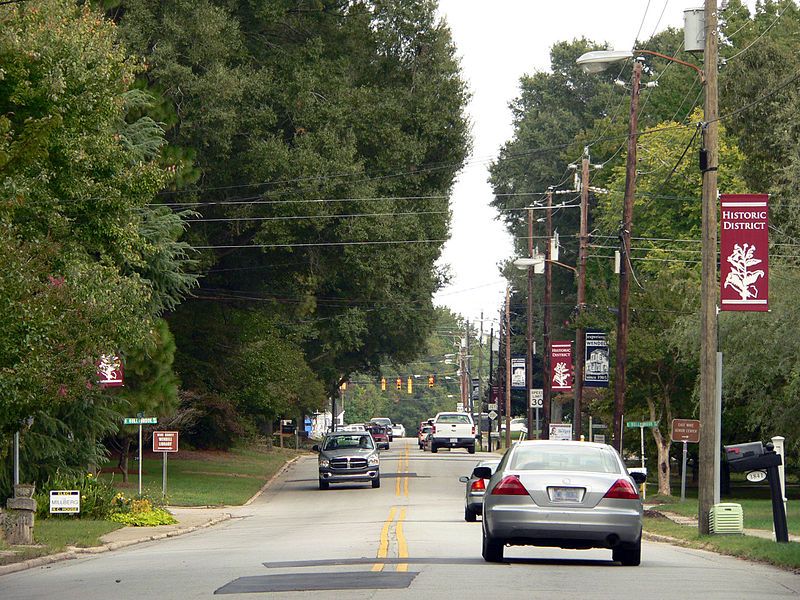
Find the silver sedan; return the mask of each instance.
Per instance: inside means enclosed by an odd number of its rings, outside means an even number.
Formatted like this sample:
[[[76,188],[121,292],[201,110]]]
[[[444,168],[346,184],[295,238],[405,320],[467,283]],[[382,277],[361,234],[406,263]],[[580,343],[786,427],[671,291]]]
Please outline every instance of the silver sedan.
[[[505,545],[530,545],[582,549],[607,547],[611,549],[613,560],[629,566],[639,565],[641,556],[642,504],[636,487],[646,477],[641,473],[629,474],[617,452],[610,446],[603,444],[564,441],[532,440],[515,443],[506,453],[493,475],[488,467],[476,467],[472,473],[477,478],[490,478],[484,498],[483,511],[483,558],[489,562],[502,562]]]

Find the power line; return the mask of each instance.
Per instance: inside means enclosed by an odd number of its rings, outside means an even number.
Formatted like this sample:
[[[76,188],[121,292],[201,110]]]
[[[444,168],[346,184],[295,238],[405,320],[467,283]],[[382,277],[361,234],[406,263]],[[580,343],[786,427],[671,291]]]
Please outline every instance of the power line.
[[[444,214],[448,214],[450,211],[418,211],[414,212],[399,212],[369,213],[339,214],[327,215],[323,214],[315,215],[299,215],[268,217],[247,217],[213,218],[185,219],[187,223],[210,222],[228,222],[251,221],[274,221],[297,220],[309,220],[339,218],[375,217],[388,216],[402,216]]]
[[[211,245],[193,246],[195,250],[208,249],[229,249],[252,248],[284,248],[307,247],[324,247],[347,246],[374,245],[389,245],[412,244],[437,243],[444,243],[448,241],[447,239],[422,239],[418,240],[403,240],[361,241],[333,242],[305,243],[267,244],[227,245]]]
[[[726,62],[729,62],[735,59],[748,50],[764,37],[780,19],[783,15],[790,7],[795,6],[793,2],[787,4],[784,8],[763,32],[759,35],[744,48],[738,52],[731,56],[726,58]]]

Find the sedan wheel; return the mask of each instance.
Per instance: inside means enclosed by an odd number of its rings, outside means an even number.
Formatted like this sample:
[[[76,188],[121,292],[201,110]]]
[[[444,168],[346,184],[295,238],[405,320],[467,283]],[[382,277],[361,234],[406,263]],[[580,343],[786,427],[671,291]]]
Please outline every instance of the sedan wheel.
[[[504,545],[502,541],[487,536],[485,530],[483,531],[482,556],[486,562],[502,562],[503,560]]]
[[[641,561],[641,538],[636,543],[630,544],[624,544],[612,549],[612,559],[617,562],[619,562],[624,566],[639,566]]]
[[[470,522],[474,522],[478,519],[476,513],[467,507],[465,507],[464,515],[465,521]]]

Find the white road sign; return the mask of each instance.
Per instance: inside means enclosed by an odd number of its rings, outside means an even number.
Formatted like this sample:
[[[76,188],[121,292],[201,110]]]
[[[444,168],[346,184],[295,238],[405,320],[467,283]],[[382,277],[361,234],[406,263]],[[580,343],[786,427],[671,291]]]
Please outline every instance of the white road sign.
[[[493,410],[489,412],[488,415],[491,420],[495,420],[497,418],[498,414]]]
[[[530,408],[543,408],[543,389],[530,389]]]

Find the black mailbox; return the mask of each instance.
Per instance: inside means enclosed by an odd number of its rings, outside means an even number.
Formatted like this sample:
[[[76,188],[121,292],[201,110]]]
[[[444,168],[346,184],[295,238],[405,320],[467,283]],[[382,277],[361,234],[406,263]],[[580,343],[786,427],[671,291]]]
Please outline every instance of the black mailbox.
[[[724,446],[726,458],[731,471],[740,472],[755,470],[766,469],[771,492],[774,528],[777,542],[788,543],[788,531],[785,512],[777,467],[782,464],[781,456],[775,452],[772,443],[767,443],[766,448],[761,441],[741,444]]]
[[[724,446],[726,458],[731,470],[737,472],[741,472],[772,467],[781,465],[780,456],[772,452],[765,448],[762,442],[753,442],[748,443]]]

